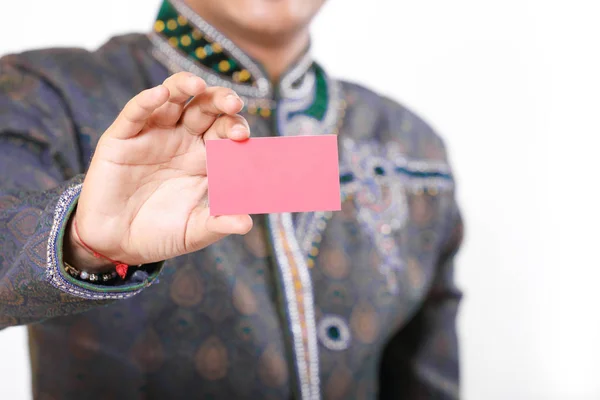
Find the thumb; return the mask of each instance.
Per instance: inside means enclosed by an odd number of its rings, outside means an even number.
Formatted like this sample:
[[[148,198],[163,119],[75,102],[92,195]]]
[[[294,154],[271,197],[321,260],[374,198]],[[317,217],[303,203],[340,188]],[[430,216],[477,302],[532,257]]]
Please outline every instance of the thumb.
[[[253,221],[249,215],[240,215],[210,216],[210,209],[205,207],[197,206],[191,213],[186,227],[185,238],[185,247],[188,252],[196,251],[206,247],[231,234],[236,234],[243,235],[247,233],[252,229]]]

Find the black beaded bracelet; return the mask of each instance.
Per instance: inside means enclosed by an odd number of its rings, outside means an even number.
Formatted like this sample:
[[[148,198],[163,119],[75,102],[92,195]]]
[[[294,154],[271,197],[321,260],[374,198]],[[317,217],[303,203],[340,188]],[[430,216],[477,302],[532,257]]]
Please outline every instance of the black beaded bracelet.
[[[85,281],[94,282],[92,283],[98,282],[105,283],[111,281],[117,277],[117,272],[115,271],[108,272],[102,273],[90,273],[76,269],[76,268],[65,262],[64,261],[65,270],[68,274],[80,280]]]

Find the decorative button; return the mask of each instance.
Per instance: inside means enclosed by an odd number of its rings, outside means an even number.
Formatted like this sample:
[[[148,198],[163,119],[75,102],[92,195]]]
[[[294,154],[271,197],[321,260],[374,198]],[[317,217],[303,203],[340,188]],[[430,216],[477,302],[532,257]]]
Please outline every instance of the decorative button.
[[[384,223],[380,225],[380,232],[385,235],[389,235],[391,233],[392,229],[390,225]]]
[[[375,174],[380,176],[384,176],[385,174],[385,170],[380,166],[376,166],[374,169]]]
[[[346,173],[340,176],[340,181],[342,184],[345,183],[349,183],[353,181],[354,179],[354,175],[351,173]]]
[[[323,346],[331,350],[340,351],[347,349],[350,345],[351,339],[350,331],[347,322],[342,317],[335,315],[326,315],[318,322],[318,337]]]

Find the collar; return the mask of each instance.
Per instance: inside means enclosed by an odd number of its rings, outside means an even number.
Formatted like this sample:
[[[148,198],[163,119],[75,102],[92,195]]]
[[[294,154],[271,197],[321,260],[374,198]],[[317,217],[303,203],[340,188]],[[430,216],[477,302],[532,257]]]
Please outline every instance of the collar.
[[[202,77],[209,85],[227,87],[232,89],[243,98],[248,112],[267,118],[276,116],[280,126],[287,125],[294,119],[295,133],[304,133],[318,129],[317,133],[332,133],[339,118],[338,110],[342,102],[339,84],[328,77],[320,66],[314,62],[308,49],[283,75],[276,86],[271,83],[261,65],[254,60],[224,35],[197,14],[181,0],[164,0],[157,17],[150,38],[154,46],[154,55],[173,72],[185,70]],[[312,119],[314,124],[308,124],[306,119]],[[314,122],[323,126],[315,127]]]

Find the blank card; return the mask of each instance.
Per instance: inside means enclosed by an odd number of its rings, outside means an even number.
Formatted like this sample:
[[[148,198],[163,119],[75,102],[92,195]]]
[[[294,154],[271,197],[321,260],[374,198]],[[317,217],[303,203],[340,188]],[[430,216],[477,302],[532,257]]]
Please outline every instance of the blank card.
[[[206,142],[207,156],[208,191],[211,215],[263,214],[270,213],[320,211],[334,211],[341,210],[337,138],[334,134],[333,135],[308,136],[253,138],[242,142],[227,140],[210,140]]]

